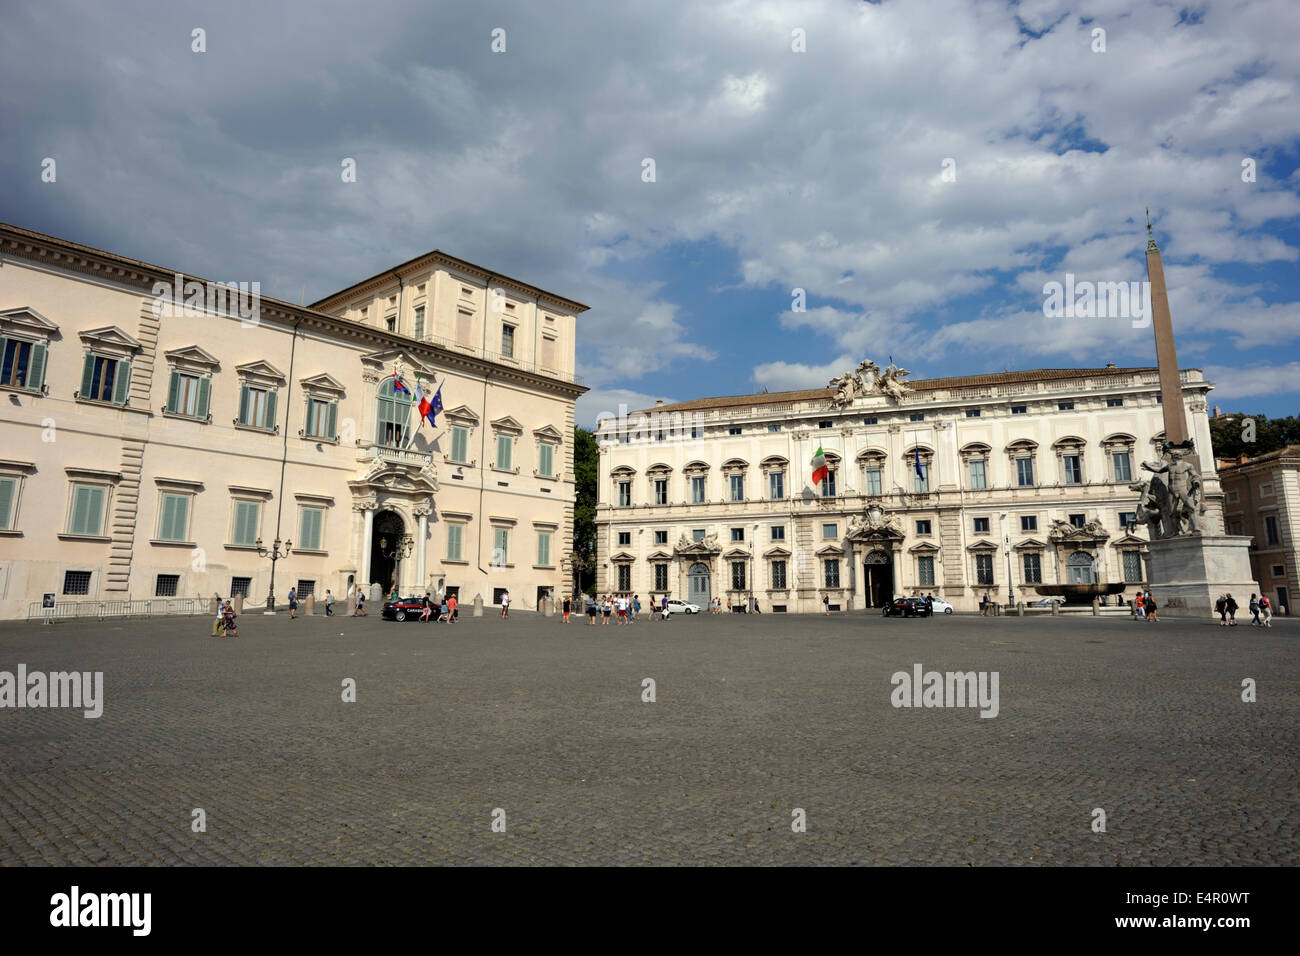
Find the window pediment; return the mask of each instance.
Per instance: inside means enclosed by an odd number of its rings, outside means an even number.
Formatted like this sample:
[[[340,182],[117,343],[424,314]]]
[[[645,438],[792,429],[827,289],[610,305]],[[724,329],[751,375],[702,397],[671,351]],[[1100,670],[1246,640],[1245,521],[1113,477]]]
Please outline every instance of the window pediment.
[[[517,436],[522,435],[524,428],[517,420],[510,416],[507,416],[500,419],[495,420],[490,423],[492,428],[498,432]]]
[[[706,463],[698,460],[695,460],[684,466],[683,471],[686,475],[695,476],[705,475],[710,470],[710,466]]]
[[[991,552],[996,552],[998,546],[987,540],[982,540],[973,543],[967,546],[967,551],[984,553]]]
[[[234,367],[236,372],[240,379],[254,384],[264,385],[270,387],[278,387],[284,384],[285,380],[283,373],[275,366],[264,360],[257,360]]]
[[[82,341],[90,348],[120,355],[133,353],[141,350],[142,346],[135,338],[116,326],[106,326],[78,333]]]
[[[789,460],[780,456],[768,456],[761,461],[761,467],[766,470],[775,470],[784,469],[789,466]]]
[[[792,553],[790,550],[782,546],[777,545],[769,548],[763,552],[763,556],[767,558],[788,558]]]
[[[164,357],[169,365],[180,370],[202,373],[209,373],[216,370],[220,364],[218,359],[196,344],[164,352]]]
[[[620,552],[611,556],[610,561],[617,563],[629,563],[635,561],[635,556],[626,552]]]
[[[749,466],[748,462],[738,458],[732,458],[723,463],[722,468],[725,472],[736,472],[746,470]]]
[[[1110,448],[1115,447],[1128,447],[1135,446],[1137,442],[1135,436],[1125,433],[1115,433],[1108,436],[1102,440],[1101,444],[1106,447]]]
[[[631,478],[636,474],[635,470],[626,465],[622,465],[616,467],[610,471],[610,475],[615,478]]]
[[[959,450],[959,454],[964,457],[969,458],[987,457],[992,450],[990,446],[981,442],[972,442],[965,445]]]
[[[345,390],[343,385],[327,373],[323,373],[300,380],[300,387],[309,394],[318,396],[335,398],[343,396]]]
[[[1013,456],[1017,454],[1032,454],[1036,452],[1038,448],[1038,444],[1030,439],[1021,439],[1012,442],[1006,446],[1006,451]]]
[[[657,550],[649,555],[648,556],[648,560],[657,561],[662,561],[671,560],[672,555],[662,550]]]
[[[563,436],[558,429],[550,425],[545,425],[533,430],[533,435],[537,441],[557,444],[562,443]]]
[[[844,552],[843,548],[836,544],[827,544],[815,552],[817,556],[842,556]]]
[[[479,423],[479,419],[476,413],[467,406],[461,405],[454,408],[444,411],[444,415],[447,420],[455,424],[471,427],[476,427]]]
[[[671,474],[672,468],[668,464],[662,463],[657,463],[647,468],[647,475],[654,477],[666,477]]]
[[[399,365],[402,369],[404,374],[432,374],[432,369],[427,368],[422,361],[405,350],[398,348],[392,348],[365,354],[360,357],[363,364],[376,367],[380,370],[393,365]]]
[[[722,555],[723,558],[732,559],[748,558],[752,554],[745,548],[738,545],[732,547]]]
[[[163,477],[154,477],[155,485],[163,489],[184,490],[197,492],[203,489],[203,482],[199,480]]]
[[[884,450],[877,448],[868,448],[858,453],[856,457],[858,462],[864,465],[868,465],[883,464],[887,459],[887,454]]]
[[[1021,541],[1014,545],[1014,549],[1019,551],[1036,550],[1045,550],[1045,544],[1037,539],[1033,538],[1029,538]]]
[[[1085,440],[1076,436],[1067,436],[1054,441],[1052,447],[1058,451],[1068,451],[1083,449],[1087,444]]]
[[[0,327],[6,334],[13,333],[47,341],[59,333],[59,327],[54,323],[36,311],[26,306],[0,311]]]
[[[928,542],[922,542],[908,549],[911,554],[930,555],[937,554],[940,549],[932,543]]]

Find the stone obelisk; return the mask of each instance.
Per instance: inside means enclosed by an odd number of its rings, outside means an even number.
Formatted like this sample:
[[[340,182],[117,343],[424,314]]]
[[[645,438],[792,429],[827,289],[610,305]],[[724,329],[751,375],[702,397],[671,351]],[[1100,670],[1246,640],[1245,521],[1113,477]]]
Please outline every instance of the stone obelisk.
[[[1171,318],[1160,250],[1153,237],[1152,226],[1148,215],[1147,225],[1149,239],[1146,251],[1146,257],[1150,290],[1150,304],[1156,344],[1156,351],[1166,439],[1170,444],[1179,445],[1189,438]]]

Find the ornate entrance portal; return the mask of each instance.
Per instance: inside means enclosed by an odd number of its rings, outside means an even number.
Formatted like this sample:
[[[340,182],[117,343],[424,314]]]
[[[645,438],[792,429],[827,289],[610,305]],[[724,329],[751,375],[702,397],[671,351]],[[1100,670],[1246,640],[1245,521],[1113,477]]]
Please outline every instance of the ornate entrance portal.
[[[371,546],[370,581],[381,583],[386,594],[391,591],[396,584],[400,550],[405,529],[405,525],[400,515],[390,510],[382,510],[375,515]]]
[[[894,596],[893,565],[891,556],[888,552],[877,550],[869,553],[865,559],[864,572],[867,588],[867,597],[870,607],[879,608],[891,602]]]

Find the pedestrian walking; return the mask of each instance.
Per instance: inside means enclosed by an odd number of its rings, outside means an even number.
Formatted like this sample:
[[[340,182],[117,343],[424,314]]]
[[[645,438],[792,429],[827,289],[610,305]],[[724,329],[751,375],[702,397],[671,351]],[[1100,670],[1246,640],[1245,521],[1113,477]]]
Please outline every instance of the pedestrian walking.
[[[1145,597],[1143,592],[1139,591],[1136,597],[1135,608],[1135,615],[1137,619],[1145,620]]]
[[[982,597],[980,603],[980,616],[987,616],[989,597],[986,592]]]
[[[660,608],[662,620],[667,621],[669,620],[668,599],[666,593],[661,600],[661,608]]]
[[[633,595],[633,604],[631,614],[631,619],[632,623],[636,623],[637,617],[641,610],[641,603],[639,600],[639,595]]]
[[[1249,599],[1248,608],[1252,615],[1251,626],[1256,627],[1261,626],[1261,622],[1259,613],[1260,609],[1257,595],[1252,592]]]
[[[231,603],[227,601],[224,607],[223,621],[224,637],[237,637],[237,616]]]
[[[297,593],[295,587],[290,587],[288,594],[288,601],[290,612],[290,619],[296,619],[296,611],[298,606]]]
[[[1271,628],[1272,609],[1271,603],[1266,595],[1261,595],[1260,599],[1260,603],[1263,622],[1263,626],[1267,628]]]
[[[594,595],[584,596],[585,609],[588,619],[588,626],[596,626],[596,620],[598,609],[596,599]]]
[[[824,616],[829,616],[830,610],[830,603],[829,594],[827,593],[823,595]]]
[[[500,600],[501,606],[501,612],[500,617],[503,619],[507,618],[510,604],[510,598],[508,590],[503,590]]]
[[[430,592],[426,592],[422,599],[422,610],[419,619],[422,622],[428,622],[433,612],[434,607]]]
[[[216,613],[213,621],[212,632],[212,636],[218,636],[220,630],[222,625],[224,610],[224,604],[219,596],[217,596],[216,603]]]
[[[1220,626],[1227,626],[1226,596],[1221,594],[1216,601],[1214,607],[1215,612],[1220,616]]]
[[[444,598],[440,605],[439,609],[438,622],[450,623],[452,615],[452,602],[454,602],[454,598],[450,599]]]
[[[359,587],[356,593],[356,602],[353,616],[368,616],[365,607],[365,594]]]
[[[458,623],[458,599],[457,595],[453,593],[445,600],[449,613],[448,623]]]
[[[1228,626],[1237,626],[1235,619],[1235,613],[1239,606],[1230,593],[1226,594],[1226,607],[1228,614],[1229,622]]]
[[[325,599],[325,610],[327,618],[335,613],[333,611],[334,597],[330,589],[327,589]]]
[[[566,595],[563,600],[563,615],[562,620],[564,624],[569,624],[572,602],[570,597]]]
[[[1158,605],[1153,595],[1148,592],[1145,604],[1148,622],[1154,622],[1158,623]]]

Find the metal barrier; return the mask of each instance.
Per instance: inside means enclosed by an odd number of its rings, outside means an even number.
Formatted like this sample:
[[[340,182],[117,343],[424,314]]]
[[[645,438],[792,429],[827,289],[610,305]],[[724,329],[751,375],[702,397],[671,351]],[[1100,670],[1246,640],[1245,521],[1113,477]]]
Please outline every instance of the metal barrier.
[[[101,620],[119,618],[163,616],[192,616],[209,614],[212,598],[192,597],[165,597],[137,600],[78,601],[56,601],[53,607],[44,607],[41,602],[30,602],[27,617],[28,622],[39,621],[43,623],[83,620]]]

